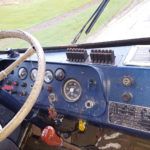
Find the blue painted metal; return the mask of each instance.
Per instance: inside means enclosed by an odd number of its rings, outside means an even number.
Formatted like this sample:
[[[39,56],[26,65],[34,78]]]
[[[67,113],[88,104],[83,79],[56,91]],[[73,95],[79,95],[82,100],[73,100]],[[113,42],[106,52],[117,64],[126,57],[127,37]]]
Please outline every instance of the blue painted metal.
[[[141,106],[150,107],[149,97],[150,89],[150,67],[145,67],[123,66],[123,62],[128,53],[131,48],[132,47],[129,46],[125,47],[108,48],[114,50],[116,56],[116,60],[114,65],[107,65],[93,64],[89,61],[82,63],[69,63],[66,59],[65,51],[57,51],[53,52],[45,53],[47,65],[46,68],[51,70],[55,74],[56,69],[61,68],[65,70],[66,75],[64,81],[57,81],[54,77],[54,79],[50,84],[44,83],[43,86],[44,88],[38,98],[35,108],[41,109],[41,108],[46,110],[50,105],[48,97],[50,93],[45,89],[49,86],[51,86],[53,90],[52,92],[56,95],[56,100],[53,104],[59,112],[79,118],[83,118],[92,122],[99,124],[107,125],[131,131],[150,135],[150,133],[139,131],[132,129],[109,124],[108,121],[108,102],[111,101]],[[33,68],[37,68],[37,64],[35,55],[29,59],[14,70],[14,75],[11,74],[3,81],[2,86],[6,84],[7,80],[11,80],[12,82],[17,81],[19,82],[19,86],[23,82],[28,83],[26,88],[18,86],[13,88],[17,91],[26,91],[29,93],[34,82],[30,78],[30,73]],[[67,102],[63,95],[62,88],[65,82],[71,78],[78,80],[81,84],[82,90],[82,94],[79,100],[73,103]],[[121,78],[124,76],[131,76],[134,80],[134,84],[130,87],[126,87],[121,84]],[[19,67],[26,67],[28,70],[28,77],[24,80],[19,79],[18,75],[18,71]],[[133,98],[130,102],[125,102],[120,98],[124,92],[129,92],[133,94]],[[84,103],[89,100],[93,100],[95,104],[93,108],[87,109],[86,108]],[[25,101],[27,97],[20,96],[14,94],[13,97],[21,103]],[[90,87],[89,82],[90,78],[96,81],[96,86]],[[2,58],[9,61],[10,59],[5,55],[1,56]],[[90,53],[91,49],[87,52]]]
[[[54,102],[55,107],[60,110],[65,111],[67,110],[70,113],[76,113],[77,115],[90,116],[98,116],[105,112],[106,102],[103,86],[99,83],[102,83],[101,79],[99,75],[99,69],[95,69],[95,67],[88,66],[84,65],[54,64],[47,64],[47,69],[52,71],[55,75],[55,71],[59,68],[63,68],[61,69],[65,70],[66,75],[64,80],[62,81],[57,81],[54,76],[54,80],[50,84],[44,83],[43,88],[44,88],[38,98],[37,103],[40,107],[40,105],[45,107],[46,109],[50,104],[48,98],[48,97],[50,93],[46,90],[48,86],[52,87],[53,93],[55,93],[57,101]],[[30,75],[31,71],[33,68],[37,68],[37,63],[33,62],[24,62],[24,63],[14,70],[14,74],[12,75],[13,74],[8,75],[8,79],[13,82],[17,81],[19,82],[19,86],[14,86],[14,91],[23,92],[21,91],[26,91],[29,93],[34,82],[31,80]],[[73,103],[67,102],[64,97],[63,94],[62,89],[63,85],[67,80],[72,78],[77,80],[80,82],[82,89],[82,94],[80,98],[77,102]],[[28,75],[26,79],[25,80],[21,80],[18,76],[18,71],[20,67],[26,67],[28,70]],[[85,102],[89,100],[92,100],[95,104],[96,105],[92,108],[94,109],[89,110],[85,108]],[[27,96],[23,97],[24,96],[19,96],[19,94],[13,94],[12,96],[22,103],[26,100]],[[89,80],[90,80],[93,79],[96,81],[96,86],[90,87],[89,86]],[[20,86],[23,82],[27,82],[27,87],[25,88]],[[6,79],[3,84],[3,85],[7,84],[7,79]]]
[[[5,91],[4,90],[0,90],[0,104],[2,104],[6,107],[8,108],[15,113],[17,113],[21,106],[21,105],[17,99],[16,99]]]

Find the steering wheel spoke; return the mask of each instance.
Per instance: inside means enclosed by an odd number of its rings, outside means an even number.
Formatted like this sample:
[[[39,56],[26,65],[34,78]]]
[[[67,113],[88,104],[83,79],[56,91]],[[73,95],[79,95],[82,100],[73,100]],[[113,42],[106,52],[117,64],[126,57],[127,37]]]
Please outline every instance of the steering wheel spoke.
[[[11,73],[12,69],[13,70],[24,61],[29,57],[35,53],[35,50],[31,47],[32,48],[28,48],[28,49],[24,54],[24,55],[20,57],[14,62],[4,70],[0,72],[0,81],[6,78],[9,73]]]
[[[0,133],[2,131],[2,127],[0,123]]]
[[[4,127],[0,129],[0,142],[4,140],[7,137],[21,124],[24,119],[28,114],[31,110],[37,99],[38,95],[39,95],[43,84],[45,72],[45,58],[43,50],[39,43],[33,36],[26,32],[17,30],[13,30],[9,31],[0,31],[0,39],[7,38],[17,38],[22,39],[30,43],[31,47],[25,53],[9,66],[4,70],[0,72],[0,81],[7,77],[8,74],[11,73],[12,70],[36,52],[38,60],[38,70],[37,77],[34,84],[33,88],[24,104],[18,112],[8,124]],[[33,48],[34,46],[34,50]]]

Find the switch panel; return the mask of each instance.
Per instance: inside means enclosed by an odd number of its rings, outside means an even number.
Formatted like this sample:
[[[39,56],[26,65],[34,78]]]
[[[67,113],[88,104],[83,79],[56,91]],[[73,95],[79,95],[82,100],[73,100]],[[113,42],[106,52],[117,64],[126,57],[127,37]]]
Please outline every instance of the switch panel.
[[[91,61],[94,63],[109,64],[113,64],[115,60],[115,58],[114,51],[110,50],[91,50],[91,55],[90,53]]]
[[[68,60],[74,62],[85,62],[88,57],[88,55],[86,49],[72,48],[68,48],[66,53],[67,57]]]

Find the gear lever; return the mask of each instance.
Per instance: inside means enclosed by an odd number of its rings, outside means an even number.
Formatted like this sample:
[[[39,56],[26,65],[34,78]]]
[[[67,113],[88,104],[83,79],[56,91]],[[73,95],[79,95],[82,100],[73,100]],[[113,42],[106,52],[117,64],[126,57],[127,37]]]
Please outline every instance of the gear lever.
[[[71,150],[82,150],[82,149],[69,143],[64,142],[62,139],[63,138],[58,137],[55,132],[55,130],[52,126],[48,126],[44,128],[42,132],[41,137],[42,141],[50,146],[61,146],[67,148]]]

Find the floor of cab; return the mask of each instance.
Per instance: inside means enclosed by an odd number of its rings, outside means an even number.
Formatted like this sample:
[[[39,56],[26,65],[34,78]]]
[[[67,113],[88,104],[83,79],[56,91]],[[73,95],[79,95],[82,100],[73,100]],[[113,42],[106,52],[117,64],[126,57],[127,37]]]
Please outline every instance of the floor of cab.
[[[99,150],[103,149],[108,150],[141,150],[150,150],[150,144],[148,139],[144,139],[129,135],[121,133],[117,138],[116,138],[109,139],[103,138],[107,136],[105,135],[109,135],[108,137],[112,137],[111,135],[114,135],[116,133],[120,133],[111,129],[105,128],[104,127],[101,140],[98,144],[97,148],[95,149],[96,148],[89,149],[89,148],[86,150]],[[23,150],[67,150],[66,148],[60,147],[51,147],[47,145],[41,141],[40,137],[31,136],[27,141],[25,146]],[[108,144],[109,145],[111,144],[118,144],[122,147],[118,148],[116,148],[110,147],[106,148]]]
[[[68,150],[62,147],[53,147],[49,146],[42,142],[40,138],[34,137],[33,136],[29,138],[24,148],[24,150]]]

